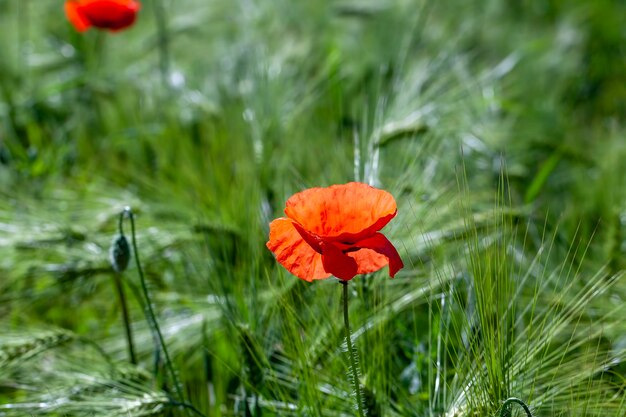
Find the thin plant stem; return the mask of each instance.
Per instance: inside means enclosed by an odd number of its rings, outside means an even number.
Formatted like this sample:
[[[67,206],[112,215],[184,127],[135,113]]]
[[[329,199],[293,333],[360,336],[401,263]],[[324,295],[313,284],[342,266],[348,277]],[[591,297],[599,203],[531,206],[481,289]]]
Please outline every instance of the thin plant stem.
[[[513,397],[511,397],[504,401],[500,410],[500,412],[499,417],[505,417],[509,405],[515,403],[519,405],[523,408],[527,415],[527,417],[533,417],[531,412],[527,405],[521,400],[517,398]]]
[[[125,212],[128,216],[131,226],[131,232],[133,252],[136,265],[140,279],[141,287],[144,296],[146,300],[145,307],[146,316],[149,323],[157,337],[164,355],[165,363],[167,369],[171,376],[176,394],[179,400],[184,403],[185,399],[183,396],[182,389],[179,382],[171,360],[154,311],[152,305],[144,274],[139,257],[139,253],[136,238],[134,214],[130,208],[126,208]]]
[[[150,324],[150,329],[152,338],[154,345],[154,357],[153,359],[154,369],[153,373],[156,379],[159,373],[160,353],[160,344],[158,336]],[[146,305],[141,292],[139,288],[131,282],[127,282],[128,287],[130,288],[133,295],[135,299],[139,304],[141,308],[145,313],[146,309]]]
[[[95,43],[93,47],[94,54],[93,59],[94,71],[97,73],[103,69],[103,63],[106,59],[106,47],[106,34],[101,31],[97,31],[95,35]]]
[[[134,346],[132,333],[129,313],[126,298],[120,273],[114,272],[114,282],[117,292],[122,312],[123,321],[124,323],[128,350],[130,362],[136,366],[137,363]]]
[[[343,309],[345,329],[345,335],[352,376],[352,381],[356,399],[358,414],[361,417],[365,417],[363,409],[361,388],[360,388],[357,356],[357,352],[353,348],[351,338],[351,334],[349,318],[348,301],[348,281],[339,280],[343,287]]]
[[[130,362],[135,365],[137,364],[132,333],[130,317],[124,287],[122,280],[122,272],[127,266],[127,259],[120,261],[124,264],[114,267],[113,280],[117,293],[122,312],[122,316],[125,329],[128,353]],[[124,242],[126,242],[123,229],[123,220],[126,212],[121,212],[119,216],[118,225],[119,238]],[[118,262],[116,259],[112,262]]]
[[[170,62],[169,43],[169,36],[168,32],[165,8],[163,4],[163,0],[156,0],[153,4],[154,15],[155,17],[157,29],[157,42],[159,57],[159,67],[163,85],[166,91],[169,91],[169,82],[168,82]]]

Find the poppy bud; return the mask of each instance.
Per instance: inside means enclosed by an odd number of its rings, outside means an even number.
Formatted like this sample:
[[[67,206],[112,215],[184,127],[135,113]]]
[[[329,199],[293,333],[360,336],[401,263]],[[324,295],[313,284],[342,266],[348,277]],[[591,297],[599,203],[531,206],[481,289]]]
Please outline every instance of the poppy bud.
[[[131,253],[130,247],[126,238],[124,235],[120,234],[113,241],[110,250],[110,260],[112,267],[116,272],[120,273],[124,271],[127,267],[130,261]]]

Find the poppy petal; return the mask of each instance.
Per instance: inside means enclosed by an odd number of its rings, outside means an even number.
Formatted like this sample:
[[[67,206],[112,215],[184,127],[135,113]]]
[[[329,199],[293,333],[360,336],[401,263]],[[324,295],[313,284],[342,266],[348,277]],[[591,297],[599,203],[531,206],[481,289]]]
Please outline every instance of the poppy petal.
[[[371,249],[365,248],[360,248],[359,250],[345,253],[356,261],[358,269],[356,274],[363,274],[375,272],[381,269],[389,264],[389,259],[385,256]]]
[[[67,18],[77,31],[82,32],[88,30],[91,25],[89,21],[79,12],[80,5],[75,1],[70,0],[65,3],[64,7]]]
[[[275,255],[278,262],[293,274],[304,280],[309,281],[320,279],[327,278],[332,274],[325,270],[322,260],[322,255],[311,247],[302,237],[295,227],[292,220],[284,218],[280,218],[270,222],[270,233],[269,240],[266,245]]]
[[[363,183],[353,182],[347,184],[335,185],[325,188],[312,188],[293,195],[286,203],[285,214],[298,223],[306,230],[328,241],[347,242],[355,242],[381,229],[396,215],[397,209],[396,203],[392,195],[386,191],[375,188]]]
[[[365,271],[358,273],[372,272],[378,270],[383,266],[379,266],[381,261],[380,256],[384,257],[389,266],[389,275],[393,278],[396,274],[404,265],[396,249],[390,241],[382,233],[376,233],[369,237],[362,240],[353,245],[362,249],[358,251],[349,253],[353,255],[359,265],[359,271]],[[378,256],[371,256],[370,250],[378,254]]]
[[[131,26],[136,21],[136,15],[140,8],[140,3],[130,0],[91,0],[93,1],[82,2],[79,7],[79,11],[90,24],[101,29],[108,29],[112,31],[117,31]]]
[[[336,277],[343,280],[351,280],[357,274],[358,270],[357,262],[351,257],[344,253],[337,247],[333,244],[328,242],[321,242],[322,252],[322,260],[325,270],[329,272]]]

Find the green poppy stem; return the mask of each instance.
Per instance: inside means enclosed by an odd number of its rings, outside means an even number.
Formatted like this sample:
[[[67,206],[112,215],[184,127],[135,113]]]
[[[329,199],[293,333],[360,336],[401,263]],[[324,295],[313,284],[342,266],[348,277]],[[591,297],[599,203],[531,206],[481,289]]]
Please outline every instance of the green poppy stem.
[[[114,272],[114,282],[118,296],[122,312],[123,321],[124,323],[128,350],[130,362],[136,366],[137,363],[134,346],[132,333],[129,313],[126,298],[120,273]]]
[[[118,225],[118,238],[114,241],[111,254],[111,261],[113,269],[113,279],[122,312],[123,323],[124,323],[129,359],[133,366],[137,364],[131,327],[131,323],[130,318],[127,301],[124,289],[124,284],[122,280],[122,273],[127,268],[130,252],[123,230],[123,221],[125,212],[121,212],[119,216]]]
[[[169,41],[169,35],[167,26],[166,11],[162,0],[158,0],[154,2],[153,7],[157,28],[157,42],[159,57],[159,67],[163,85],[166,91],[169,91],[169,78],[170,64]]]
[[[339,280],[343,287],[343,307],[345,330],[345,335],[352,377],[352,382],[357,404],[358,415],[361,417],[366,417],[363,410],[362,395],[359,380],[359,373],[358,368],[357,353],[353,348],[351,338],[351,334],[348,309],[348,281]]]
[[[533,417],[531,412],[528,406],[521,400],[517,398],[513,397],[511,397],[504,401],[500,410],[500,412],[499,417],[505,417],[506,415],[505,413],[508,411],[509,405],[515,403],[519,405],[523,408],[526,413],[527,417]]]
[[[139,253],[136,238],[134,214],[131,209],[127,207],[124,211],[130,220],[131,228],[132,245],[134,254],[134,258],[140,279],[141,289],[146,300],[145,305],[145,311],[148,322],[153,331],[156,335],[165,359],[165,364],[173,383],[176,394],[181,403],[185,403],[185,398],[183,394],[181,386],[175,371],[169,354],[153,308],[151,298],[147,287],[145,278],[139,257]]]

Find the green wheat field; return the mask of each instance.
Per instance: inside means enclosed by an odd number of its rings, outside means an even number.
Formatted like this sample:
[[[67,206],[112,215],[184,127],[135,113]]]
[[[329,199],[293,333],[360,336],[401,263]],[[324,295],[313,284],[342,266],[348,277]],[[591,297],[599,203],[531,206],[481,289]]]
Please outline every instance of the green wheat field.
[[[464,417],[625,417],[626,409],[626,1],[601,0],[143,0],[135,25],[116,34],[93,29],[78,34],[66,19],[62,0],[0,0],[0,416],[169,416]],[[306,188],[361,181],[390,192],[398,203],[398,214],[384,230],[406,264],[393,280],[386,270],[355,277],[349,284],[351,339],[358,361],[361,404],[357,407],[344,328],[341,285],[333,278],[308,283],[286,272],[266,247],[270,221],[282,215],[288,197]],[[130,247],[128,268],[117,274],[108,259],[121,222]],[[133,351],[131,357],[120,294],[124,295]]]

